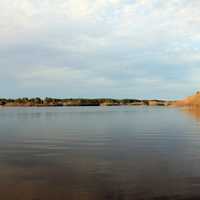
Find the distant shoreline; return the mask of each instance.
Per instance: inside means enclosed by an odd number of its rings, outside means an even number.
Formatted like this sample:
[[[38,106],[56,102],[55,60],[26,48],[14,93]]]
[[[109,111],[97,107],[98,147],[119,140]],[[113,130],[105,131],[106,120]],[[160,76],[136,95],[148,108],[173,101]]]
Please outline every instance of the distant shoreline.
[[[28,98],[8,99],[0,99],[0,106],[3,107],[50,107],[55,106],[59,107],[82,106],[169,106],[175,103],[175,101],[171,101],[159,100],[156,99],[152,100],[148,100],[128,99],[111,99],[107,98],[93,99],[67,99],[47,98],[43,99],[36,97],[38,98]]]

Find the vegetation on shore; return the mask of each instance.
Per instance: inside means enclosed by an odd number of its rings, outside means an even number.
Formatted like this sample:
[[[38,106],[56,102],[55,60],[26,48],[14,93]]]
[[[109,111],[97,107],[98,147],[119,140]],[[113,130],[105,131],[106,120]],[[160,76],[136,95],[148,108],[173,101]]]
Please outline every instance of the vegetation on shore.
[[[42,99],[38,97],[34,98],[28,98],[8,99],[3,99],[5,98],[0,99],[0,106],[11,106],[9,107],[20,106],[26,107],[35,106],[41,107],[48,106],[114,106],[129,105],[138,106],[142,105],[151,106],[167,106],[172,104],[172,101],[156,100],[148,100],[128,99],[109,99],[105,98],[95,99],[65,99],[51,98],[47,97],[44,99]]]
[[[194,95],[190,96],[182,100],[176,101],[175,105],[177,106],[184,107],[200,107],[200,93],[199,91]]]

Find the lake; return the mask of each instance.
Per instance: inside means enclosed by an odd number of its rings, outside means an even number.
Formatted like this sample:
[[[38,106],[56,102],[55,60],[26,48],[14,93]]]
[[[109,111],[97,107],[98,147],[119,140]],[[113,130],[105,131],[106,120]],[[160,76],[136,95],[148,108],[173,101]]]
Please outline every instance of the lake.
[[[154,199],[200,199],[200,112],[175,108],[159,107],[53,107],[49,108],[0,108],[0,200],[7,200],[121,200]]]

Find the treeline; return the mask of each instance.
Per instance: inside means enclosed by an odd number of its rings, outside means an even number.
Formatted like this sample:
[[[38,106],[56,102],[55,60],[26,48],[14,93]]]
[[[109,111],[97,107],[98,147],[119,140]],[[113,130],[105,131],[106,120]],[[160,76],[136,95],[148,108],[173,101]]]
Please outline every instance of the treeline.
[[[155,100],[148,100],[128,99],[109,99],[105,98],[95,99],[65,99],[51,98],[47,97],[43,99],[37,97],[35,98],[23,98],[11,99],[7,99],[1,98],[0,101],[0,106],[111,106],[130,105],[156,105],[165,106],[169,104],[171,103],[169,101]]]

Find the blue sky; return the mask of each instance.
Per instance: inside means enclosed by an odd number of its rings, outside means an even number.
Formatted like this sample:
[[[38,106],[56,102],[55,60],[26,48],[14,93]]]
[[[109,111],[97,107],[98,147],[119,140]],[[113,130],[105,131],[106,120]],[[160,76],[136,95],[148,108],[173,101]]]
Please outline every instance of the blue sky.
[[[200,0],[194,0],[99,0],[0,0],[0,97],[30,97],[39,96],[64,97],[68,98],[75,97],[88,97],[92,98],[99,97],[126,98],[152,98],[175,99],[190,95],[200,89]]]

